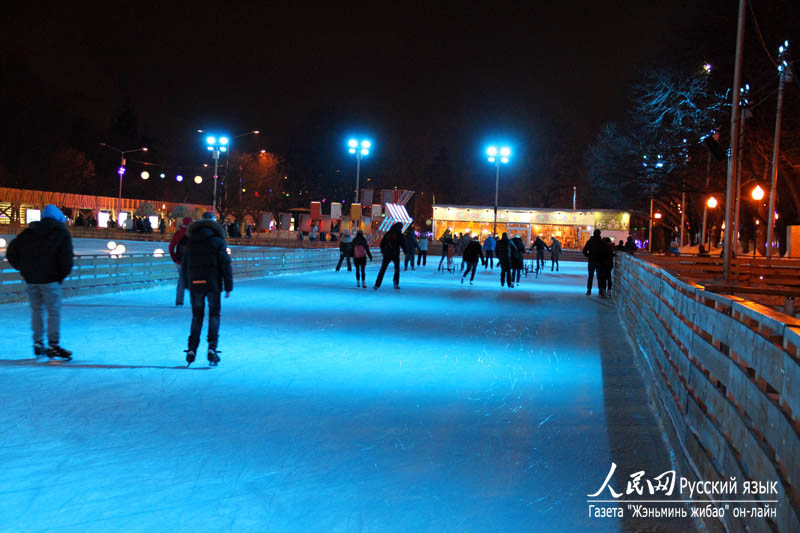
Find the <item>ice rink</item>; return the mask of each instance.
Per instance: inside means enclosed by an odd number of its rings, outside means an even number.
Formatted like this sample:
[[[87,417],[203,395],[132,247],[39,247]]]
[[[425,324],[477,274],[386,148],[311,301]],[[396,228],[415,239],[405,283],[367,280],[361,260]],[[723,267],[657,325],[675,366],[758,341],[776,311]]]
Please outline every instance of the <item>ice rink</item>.
[[[191,312],[174,306],[174,287],[71,299],[63,307],[62,345],[76,353],[72,363],[42,363],[32,359],[28,304],[0,305],[0,531],[586,531],[614,531],[653,524],[588,517],[587,495],[600,488],[613,460],[619,466],[614,481],[619,491],[630,473],[641,469],[655,475],[672,468],[612,301],[585,296],[585,263],[564,263],[560,273],[524,278],[517,289],[500,288],[498,271],[479,271],[475,286],[461,285],[457,275],[435,272],[436,257],[424,271],[403,272],[400,291],[393,291],[390,270],[381,290],[357,289],[352,272],[324,272],[237,281],[231,298],[222,302],[221,366],[209,370],[202,354],[188,370],[183,359]],[[371,288],[377,269],[370,264],[367,275]]]

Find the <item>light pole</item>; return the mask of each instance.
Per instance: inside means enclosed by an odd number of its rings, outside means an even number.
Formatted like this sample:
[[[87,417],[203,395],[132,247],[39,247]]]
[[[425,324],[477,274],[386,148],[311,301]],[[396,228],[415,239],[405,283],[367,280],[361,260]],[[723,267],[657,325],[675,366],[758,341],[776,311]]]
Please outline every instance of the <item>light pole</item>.
[[[753,218],[754,218],[753,254],[754,258],[756,254],[758,235],[758,224],[759,226],[758,217],[759,205],[763,199],[765,195],[765,191],[760,185],[756,185],[751,192],[751,197],[756,203],[756,212]]]
[[[212,152],[212,157],[214,161],[214,172],[213,176],[214,182],[213,186],[212,207],[213,211],[217,212],[217,192],[218,170],[218,165],[220,152],[224,153],[228,151],[229,139],[227,136],[223,136],[217,137],[212,135],[206,136],[207,150]]]
[[[121,161],[120,166],[117,172],[119,176],[119,183],[118,200],[116,221],[118,226],[120,222],[121,208],[122,184],[123,178],[125,171],[126,160],[125,156],[126,154],[140,151],[148,151],[148,147],[142,147],[134,149],[122,150],[111,146],[106,143],[100,143],[100,145],[119,153],[121,157]]]
[[[511,153],[511,149],[506,146],[500,147],[499,149],[495,146],[489,146],[486,151],[489,162],[494,164],[496,168],[496,182],[494,206],[494,214],[493,235],[497,235],[497,215],[499,191],[499,176],[500,164],[508,164]]]
[[[771,167],[771,176],[769,202],[767,221],[767,237],[765,253],[767,260],[771,258],[773,235],[773,229],[775,222],[774,217],[776,198],[776,190],[778,174],[778,161],[780,150],[780,142],[784,87],[787,77],[791,80],[791,72],[786,56],[789,46],[789,42],[785,41],[784,45],[779,47],[779,67],[778,65],[779,77],[778,98],[772,160]]]
[[[354,154],[356,158],[357,164],[356,179],[355,204],[359,204],[360,170],[360,165],[362,157],[368,155],[371,145],[371,141],[366,139],[358,140],[352,137],[348,142],[348,150],[350,154]]]
[[[718,203],[717,199],[713,196],[708,198],[708,199],[704,207],[702,232],[701,239],[701,243],[704,247],[705,245],[707,230],[707,221],[708,209],[713,209],[717,207]]]

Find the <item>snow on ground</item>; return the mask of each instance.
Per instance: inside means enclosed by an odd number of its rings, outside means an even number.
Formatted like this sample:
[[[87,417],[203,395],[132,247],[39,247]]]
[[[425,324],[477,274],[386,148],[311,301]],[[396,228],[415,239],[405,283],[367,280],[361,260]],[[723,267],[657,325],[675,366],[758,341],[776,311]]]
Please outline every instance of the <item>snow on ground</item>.
[[[0,305],[0,328],[4,331],[0,364],[0,530],[19,531],[547,531],[612,531],[641,526],[636,521],[588,518],[587,495],[599,489],[613,460],[617,463],[617,491],[630,473],[643,469],[654,476],[672,468],[611,301],[585,296],[585,263],[563,263],[561,273],[525,278],[518,289],[500,288],[497,271],[480,271],[475,286],[460,285],[456,275],[435,272],[435,267],[402,275],[400,292],[392,289],[391,272],[378,292],[355,288],[354,274],[343,271],[280,276],[237,282],[231,298],[222,302],[221,366],[210,370],[202,359],[188,370],[183,361],[191,309],[174,307],[174,287],[71,299],[64,304],[62,344],[77,353],[70,363],[43,363],[32,360],[28,304]],[[371,285],[377,270],[371,265],[367,275]]]

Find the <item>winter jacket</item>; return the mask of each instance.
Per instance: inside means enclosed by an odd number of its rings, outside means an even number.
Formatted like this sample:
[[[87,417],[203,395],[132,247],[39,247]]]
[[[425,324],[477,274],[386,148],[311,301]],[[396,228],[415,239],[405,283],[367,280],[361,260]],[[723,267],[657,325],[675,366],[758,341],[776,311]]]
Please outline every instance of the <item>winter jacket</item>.
[[[183,253],[183,249],[186,244],[186,239],[187,228],[183,227],[176,231],[171,240],[168,249],[171,258],[174,263],[180,265]]]
[[[384,257],[394,258],[395,257],[399,258],[399,253],[402,248],[404,253],[408,254],[408,249],[406,245],[406,241],[402,233],[402,223],[398,222],[393,225],[390,229],[383,237],[380,244],[381,251]]]
[[[489,235],[485,240],[483,246],[483,250],[487,252],[490,251],[494,251],[496,247],[496,241],[493,236]]]
[[[458,244],[458,251],[463,254],[463,252],[466,248],[469,243],[473,241],[472,240],[467,234],[463,234],[465,235],[462,235],[457,244]]]
[[[419,247],[415,234],[413,230],[406,232],[405,238],[407,250],[406,254],[414,254]]]
[[[558,260],[562,253],[562,249],[560,241],[554,239],[551,243],[550,247],[551,255],[552,259]]]
[[[372,255],[370,251],[369,246],[366,239],[363,235],[361,236],[356,235],[353,239],[352,244],[352,248],[354,252],[356,246],[361,246],[365,249],[366,255],[371,260],[373,259]]]
[[[511,246],[513,246],[510,240],[506,237],[505,239],[501,238],[496,244],[495,254],[497,258],[500,262],[502,266],[509,267],[511,264]]]
[[[520,237],[514,237],[510,242],[509,248],[511,253],[512,267],[515,268],[523,268],[524,266],[523,260],[525,251],[525,247]]]
[[[472,240],[466,247],[463,254],[463,260],[468,263],[476,262],[480,259],[483,259],[484,256],[482,248],[479,242]]]
[[[447,229],[439,240],[443,245],[447,240],[452,241],[452,235],[449,229],[448,230]]]
[[[217,222],[207,219],[193,221],[187,229],[187,241],[181,263],[185,286],[191,290],[210,292],[233,291],[233,278],[230,258],[226,250],[226,243],[224,237],[225,231]]]
[[[340,240],[339,249],[341,254],[346,257],[353,257],[353,238],[349,235],[342,235]]]
[[[427,237],[424,236],[419,239],[418,243],[418,247],[420,251],[423,251],[427,252],[428,248],[428,244],[429,242]]]
[[[586,243],[583,249],[583,253],[588,259],[590,263],[596,263],[600,264],[605,262],[609,253],[609,249],[608,247],[601,237],[592,236]]]
[[[20,272],[27,283],[39,284],[56,282],[61,283],[70,274],[73,264],[73,250],[71,237],[64,223],[51,218],[45,218],[40,221],[31,223],[29,227],[12,240],[7,249],[6,257],[11,266]]]
[[[541,238],[537,237],[532,246],[532,248],[535,248],[536,252],[539,253],[543,254],[545,250],[545,249],[549,249],[546,244]]]

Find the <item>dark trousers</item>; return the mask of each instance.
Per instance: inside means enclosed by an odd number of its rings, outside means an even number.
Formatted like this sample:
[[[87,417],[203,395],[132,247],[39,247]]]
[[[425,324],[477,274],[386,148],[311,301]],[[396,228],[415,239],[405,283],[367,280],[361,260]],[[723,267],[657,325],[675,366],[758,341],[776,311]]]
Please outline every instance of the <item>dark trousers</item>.
[[[366,256],[362,258],[354,258],[353,263],[354,263],[357,282],[361,280],[365,280],[365,267],[367,260]]]
[[[189,292],[192,309],[192,316],[191,329],[189,339],[189,349],[196,351],[199,344],[204,317],[205,304],[206,298],[208,301],[208,308],[209,316],[207,337],[209,348],[216,349],[218,341],[218,337],[220,325],[220,311],[221,307],[220,292],[207,291],[197,291],[193,290]]]
[[[552,272],[554,267],[557,272],[559,268],[559,259],[555,256],[551,256],[551,270]]]
[[[545,264],[545,260],[544,251],[538,251],[537,249],[536,254],[536,271],[539,272],[539,271],[544,269]]]
[[[462,278],[466,278],[467,275],[471,273],[470,281],[473,281],[475,276],[476,270],[477,270],[478,260],[466,262],[466,269],[463,274]]]
[[[598,289],[605,292],[606,285],[606,281],[604,273],[604,266],[600,263],[588,262],[588,272],[587,291],[592,289],[594,275],[597,271],[598,284]]]
[[[611,291],[613,283],[613,264],[609,265],[605,265],[603,268],[603,277],[606,283],[606,290]]]
[[[442,265],[446,258],[447,258],[448,246],[444,245],[442,247],[441,257],[439,265],[440,269]]]
[[[501,269],[501,286],[507,283],[509,287],[513,287],[513,277],[512,271],[509,264],[502,261],[501,260],[499,265]]]
[[[414,255],[415,255],[412,251],[412,253],[405,254],[404,269],[404,270],[408,270],[409,262],[413,271],[414,269]]]
[[[347,263],[347,270],[351,272],[351,260],[350,256],[345,256],[345,254],[340,254],[340,258],[337,265],[335,271],[339,271],[344,260],[346,259]]]
[[[420,250],[417,257],[417,265],[418,267],[421,263],[423,265],[421,266],[426,266],[427,252],[427,250]]]
[[[484,250],[485,255],[484,264],[484,269],[487,265],[487,262],[489,268],[493,269],[494,259],[494,251],[492,250]]]
[[[399,255],[395,256],[383,256],[382,264],[375,282],[375,288],[380,287],[386,270],[390,262],[394,262],[395,271],[393,281],[395,286],[399,286],[400,274],[400,266]]]

